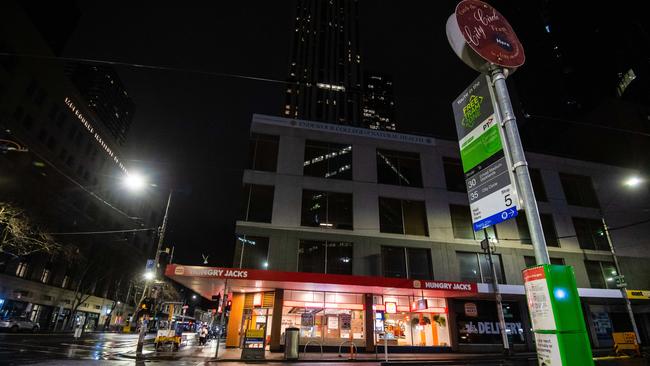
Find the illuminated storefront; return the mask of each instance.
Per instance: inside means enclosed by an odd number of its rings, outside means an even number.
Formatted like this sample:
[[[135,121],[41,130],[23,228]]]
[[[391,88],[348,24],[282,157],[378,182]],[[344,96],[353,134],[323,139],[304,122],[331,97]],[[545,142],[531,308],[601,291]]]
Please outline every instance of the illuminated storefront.
[[[272,350],[281,350],[284,343],[284,335],[287,328],[298,328],[300,345],[322,346],[327,350],[338,350],[339,346],[353,344],[360,350],[372,350],[375,346],[435,348],[452,350],[448,298],[465,298],[477,295],[477,284],[445,281],[422,281],[406,279],[328,274],[285,272],[249,269],[238,269],[169,265],[166,270],[167,276],[207,298],[227,291],[231,304],[227,327],[228,332],[226,347],[242,347],[245,343],[244,335],[252,332],[265,335],[264,348]]]
[[[374,295],[375,343],[376,345],[399,346],[444,347],[450,346],[446,300],[442,298],[438,298],[406,296]]]

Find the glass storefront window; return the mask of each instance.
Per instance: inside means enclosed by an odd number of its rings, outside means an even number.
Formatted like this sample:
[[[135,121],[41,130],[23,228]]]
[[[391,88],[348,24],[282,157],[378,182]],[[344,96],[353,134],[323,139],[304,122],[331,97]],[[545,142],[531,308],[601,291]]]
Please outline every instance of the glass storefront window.
[[[303,345],[310,341],[314,341],[325,346],[338,346],[344,341],[353,341],[357,347],[365,345],[363,294],[357,294],[326,292],[297,291],[286,290],[283,309],[281,334],[284,334],[286,327],[296,327],[300,329],[300,344]]]
[[[437,298],[431,298],[421,299],[417,297],[401,296],[374,296],[375,308],[375,326],[376,334],[375,341],[377,345],[400,346],[412,346],[445,347],[450,346],[450,340],[446,310],[446,300]],[[426,300],[427,309],[412,311],[410,304],[418,300]],[[395,304],[396,313],[390,313],[391,304]]]

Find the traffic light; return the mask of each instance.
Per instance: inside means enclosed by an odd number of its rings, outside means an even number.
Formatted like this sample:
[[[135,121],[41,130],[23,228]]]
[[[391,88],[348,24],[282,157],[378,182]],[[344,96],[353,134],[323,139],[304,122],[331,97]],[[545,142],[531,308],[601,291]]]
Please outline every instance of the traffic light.
[[[230,300],[228,300],[225,308],[226,311],[230,311],[232,303],[232,301]]]
[[[220,304],[221,298],[221,294],[219,293],[215,295],[212,295],[211,300],[216,303],[217,306],[221,305]]]

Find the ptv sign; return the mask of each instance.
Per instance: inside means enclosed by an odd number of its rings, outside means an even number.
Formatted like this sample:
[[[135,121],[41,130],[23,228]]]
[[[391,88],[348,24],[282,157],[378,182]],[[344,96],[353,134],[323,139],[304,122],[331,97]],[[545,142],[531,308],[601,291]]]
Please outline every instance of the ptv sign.
[[[481,75],[465,90],[461,94],[452,104],[459,141],[462,165],[469,199],[474,232],[512,218],[517,215],[517,198],[510,172],[509,165],[504,153],[498,114],[495,109],[487,75]]]

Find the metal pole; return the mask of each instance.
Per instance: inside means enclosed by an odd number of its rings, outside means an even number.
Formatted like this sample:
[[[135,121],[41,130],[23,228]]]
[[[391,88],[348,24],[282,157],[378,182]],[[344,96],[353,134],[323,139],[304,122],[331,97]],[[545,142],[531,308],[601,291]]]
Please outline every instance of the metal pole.
[[[625,285],[620,288],[622,293],[630,320],[637,340],[637,344],[641,345],[641,341],[638,330],[636,322],[634,316],[632,306],[627,294],[627,286]],[[610,249],[614,262],[618,276],[622,276],[622,274],[617,257],[609,231],[609,230],[604,217],[601,213],[601,219],[606,237],[609,245]],[[623,278],[622,281],[626,281]]]
[[[217,334],[217,341],[215,353],[215,359],[218,359],[218,354],[220,346],[221,335],[223,332],[225,316],[226,310],[224,304],[226,304],[227,299],[228,295],[228,289],[227,285],[228,283],[228,279],[226,279],[224,285],[224,290],[223,295],[221,301],[221,306],[222,312],[220,317],[219,326],[219,331]]]
[[[159,238],[154,260],[156,272],[157,275],[158,269],[161,249],[163,244],[168,218],[168,214],[170,206],[172,195],[173,190],[170,190],[168,197],[167,203],[163,220],[160,230]]]
[[[493,261],[492,256],[491,248],[488,236],[487,229],[483,229],[486,243],[486,255],[491,269],[492,275],[492,285],[494,290],[497,309],[498,318],[500,326],[500,333],[501,333],[504,351],[505,354],[510,354],[510,350],[505,320],[502,304],[502,297],[499,290],[497,273],[496,268]]]
[[[245,242],[240,240],[241,244],[241,251],[239,267],[241,269],[243,265],[243,261],[244,251]]]
[[[160,257],[160,253],[163,242],[168,219],[168,214],[173,191],[170,190],[163,220],[162,224],[160,228],[159,238],[157,248],[155,253],[154,266],[154,272],[157,277],[158,271]],[[143,319],[140,330],[138,341],[136,348],[136,354],[141,354],[142,352],[144,340],[146,332],[144,319]],[[147,289],[145,288],[143,295],[143,301],[146,296]],[[148,290],[151,291],[151,286],[149,286]],[[138,307],[141,307],[141,304],[138,304]]]
[[[490,68],[490,73],[500,112],[503,117],[502,126],[504,129],[504,135],[511,155],[513,167],[517,181],[519,199],[522,201],[526,214],[527,221],[537,264],[550,264],[550,261],[542,228],[538,209],[528,170],[523,148],[519,134],[515,116],[509,96],[504,74],[501,68],[495,66]]]

